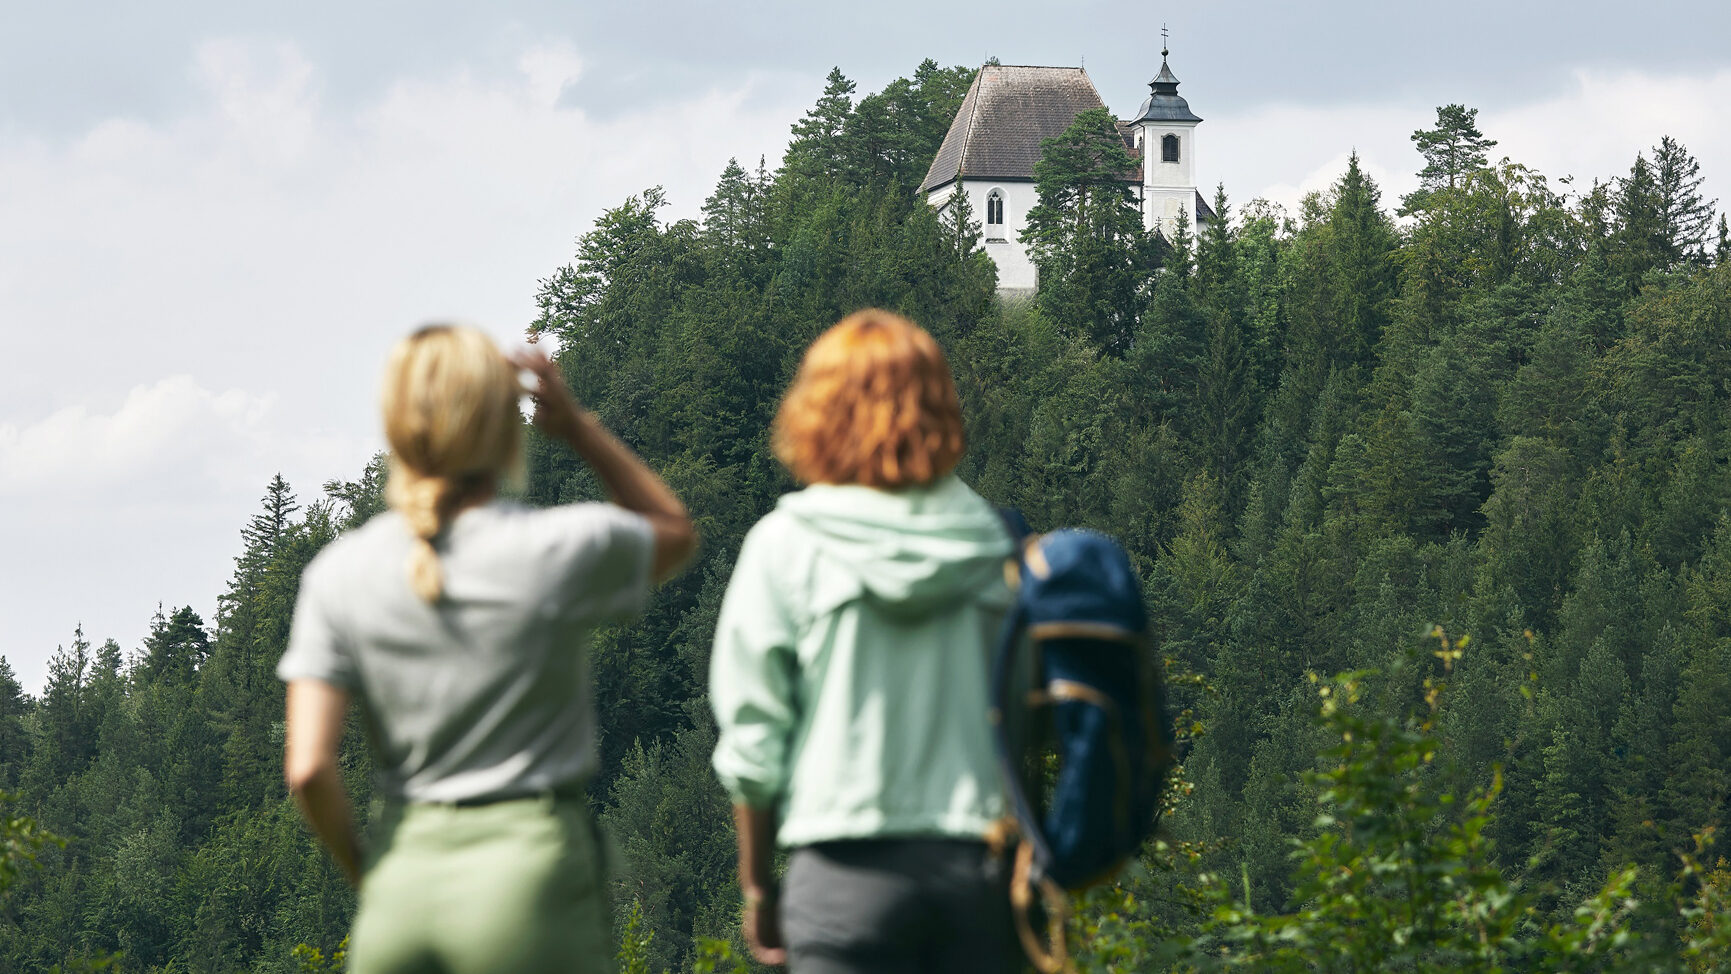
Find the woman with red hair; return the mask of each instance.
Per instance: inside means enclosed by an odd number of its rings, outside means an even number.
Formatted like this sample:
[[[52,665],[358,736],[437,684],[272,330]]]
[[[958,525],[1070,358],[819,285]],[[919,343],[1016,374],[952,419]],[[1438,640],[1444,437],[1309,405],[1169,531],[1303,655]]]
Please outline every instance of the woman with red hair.
[[[735,802],[746,936],[759,960],[805,972],[1009,971],[1015,957],[1004,884],[985,837],[1005,811],[988,718],[988,653],[1011,597],[1002,573],[1012,543],[996,511],[952,474],[965,446],[959,403],[945,357],[931,336],[899,315],[869,309],[846,317],[811,345],[774,421],[774,451],[805,488],[785,496],[747,535],[722,605],[710,667],[711,698],[720,731],[713,766]],[[772,846],[792,849],[783,893],[773,875]]]

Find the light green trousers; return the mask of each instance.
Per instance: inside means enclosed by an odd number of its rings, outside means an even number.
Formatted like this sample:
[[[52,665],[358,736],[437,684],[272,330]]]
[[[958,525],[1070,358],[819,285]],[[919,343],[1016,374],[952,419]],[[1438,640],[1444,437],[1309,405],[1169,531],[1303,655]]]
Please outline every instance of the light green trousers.
[[[597,835],[584,799],[543,797],[468,807],[390,804],[375,818],[357,914],[350,936],[349,967],[356,974],[507,974],[511,972],[611,972],[615,953]]]

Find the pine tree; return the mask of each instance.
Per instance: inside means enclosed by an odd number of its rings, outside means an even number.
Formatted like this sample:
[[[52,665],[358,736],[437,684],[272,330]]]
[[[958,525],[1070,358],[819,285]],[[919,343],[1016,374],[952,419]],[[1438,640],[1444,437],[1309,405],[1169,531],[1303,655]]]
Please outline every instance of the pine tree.
[[[753,212],[757,190],[735,157],[730,158],[720,176],[715,189],[702,206],[704,234],[720,247],[732,251],[748,246],[750,241],[750,228],[755,221]]]
[[[1456,191],[1471,172],[1487,167],[1487,151],[1498,143],[1485,137],[1476,127],[1477,110],[1456,103],[1438,107],[1435,128],[1415,130],[1411,138],[1427,165],[1418,173],[1421,187],[1402,199],[1402,214],[1408,214],[1425,208],[1433,194],[1440,190]]]
[[[947,232],[948,240],[957,255],[965,257],[977,253],[982,236],[982,225],[975,217],[969,195],[958,187],[945,201],[940,211],[940,219]]]
[[[388,474],[387,456],[381,451],[371,458],[357,481],[329,480],[323,486],[324,493],[342,513],[340,521],[344,530],[358,527],[385,509],[384,489]]]
[[[242,529],[242,537],[249,549],[257,550],[266,560],[274,553],[277,544],[291,523],[292,516],[300,507],[291,489],[279,472],[267,486],[263,502],[263,510],[253,516],[246,527]]]

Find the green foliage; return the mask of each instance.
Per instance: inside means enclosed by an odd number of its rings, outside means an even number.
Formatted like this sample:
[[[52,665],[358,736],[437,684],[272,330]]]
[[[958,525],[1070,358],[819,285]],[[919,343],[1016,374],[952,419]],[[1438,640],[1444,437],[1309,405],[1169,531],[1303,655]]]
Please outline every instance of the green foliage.
[[[1246,875],[1241,899],[1232,880],[1208,874],[1196,877],[1213,906],[1211,919],[1196,938],[1172,937],[1185,970],[1244,969],[1263,971],[1382,971],[1633,970],[1664,962],[1665,949],[1644,942],[1632,928],[1636,868],[1621,869],[1560,922],[1538,922],[1532,894],[1509,882],[1495,862],[1487,830],[1503,781],[1496,773],[1488,786],[1459,800],[1437,768],[1443,679],[1467,652],[1468,638],[1450,639],[1437,629],[1439,667],[1416,653],[1399,658],[1389,673],[1353,672],[1316,682],[1321,726],[1334,743],[1322,752],[1320,769],[1304,776],[1314,790],[1317,815],[1307,835],[1295,839],[1293,911],[1261,913],[1251,905]],[[1701,952],[1709,953],[1719,929],[1701,906],[1690,905],[1681,914],[1702,927]],[[1408,692],[1419,695],[1414,707],[1399,703]],[[1415,688],[1405,670],[1425,672]],[[1708,883],[1698,900],[1718,895]]]
[[[1106,108],[1083,111],[1061,135],[1042,141],[1040,160],[1033,166],[1038,202],[1029,212],[1021,238],[1039,272],[1038,306],[1049,319],[1069,325],[1107,354],[1123,355],[1128,348],[1140,313],[1140,292],[1151,271],[1152,242],[1143,229],[1141,213],[1129,180],[1138,163],[1126,148],[1114,118]]]
[[[654,940],[653,929],[645,929],[641,903],[634,899],[627,910],[620,934],[620,945],[615,958],[618,974],[652,974],[649,959],[649,952]]]
[[[1477,109],[1470,109],[1457,103],[1438,107],[1435,128],[1416,130],[1410,137],[1427,163],[1419,173],[1421,187],[1403,199],[1404,210],[1409,213],[1428,206],[1429,194],[1439,189],[1454,190],[1467,175],[1488,165],[1487,152],[1498,143],[1485,137],[1476,127]]]
[[[1147,235],[1125,176],[1135,168],[1108,113],[1088,113],[1045,147],[1027,239],[1042,272],[1038,298],[1003,302],[965,199],[936,212],[915,191],[973,75],[928,61],[870,94],[834,71],[775,171],[729,161],[696,220],[668,220],[665,193],[650,187],[601,215],[539,287],[532,337],[553,343],[571,388],[687,499],[706,540],[696,565],[661,588],[642,619],[598,633],[593,655],[602,759],[590,793],[616,847],[614,887],[625,970],[745,970],[727,802],[706,765],[712,737],[703,690],[715,617],[741,537],[793,484],[769,452],[768,427],[802,350],[822,328],[863,305],[890,307],[927,326],[950,356],[970,441],[958,472],[993,502],[1019,507],[1036,527],[1091,525],[1122,538],[1141,574],[1178,712],[1183,768],[1168,797],[1165,832],[1119,880],[1079,898],[1070,933],[1083,969],[1724,970],[1731,871],[1707,847],[1731,802],[1731,250],[1687,150],[1667,137],[1623,176],[1565,192],[1520,163],[1491,160],[1471,109],[1445,105],[1434,128],[1414,133],[1426,167],[1398,226],[1358,159],[1290,216],[1263,200],[1232,210],[1219,187],[1213,224]],[[282,689],[271,672],[285,644],[301,573],[320,547],[383,509],[384,457],[304,503],[279,476],[265,486],[209,625],[188,606],[160,610],[144,646],[97,645],[76,627],[33,698],[0,659],[0,787],[19,796],[1,820],[0,970],[320,970],[340,967],[354,895],[300,823],[280,784]],[[600,497],[598,484],[567,450],[531,433],[523,497],[534,505]],[[345,736],[343,775],[363,812],[370,796],[369,761],[358,720]],[[1439,624],[1472,640],[1410,657],[1411,634]]]
[[[1663,217],[1664,237],[1664,258],[1672,265],[1687,260],[1701,260],[1705,255],[1703,249],[1709,225],[1713,215],[1713,201],[1703,199],[1699,190],[1703,181],[1698,161],[1679,143],[1669,136],[1663,136],[1659,145],[1653,148],[1656,187]]]
[[[29,817],[17,814],[6,807],[16,802],[16,796],[0,792],[0,903],[26,867],[34,865],[41,850],[50,846],[65,847],[66,840],[47,831]]]
[[[1694,895],[1684,902],[1679,914],[1684,921],[1683,954],[1691,972],[1723,971],[1731,964],[1731,863],[1721,856],[1709,867],[1702,864],[1699,857],[1706,856],[1715,836],[1712,829],[1695,835],[1696,853],[1683,855],[1682,881],[1685,885],[1694,884]]]
[[[323,972],[337,972],[345,969],[348,940],[346,936],[337,947],[328,956],[317,948],[304,943],[298,944],[292,950],[290,956],[298,965],[298,974],[323,974]]]
[[[735,947],[727,941],[714,938],[699,938],[695,957],[692,966],[693,974],[744,974],[751,969]]]

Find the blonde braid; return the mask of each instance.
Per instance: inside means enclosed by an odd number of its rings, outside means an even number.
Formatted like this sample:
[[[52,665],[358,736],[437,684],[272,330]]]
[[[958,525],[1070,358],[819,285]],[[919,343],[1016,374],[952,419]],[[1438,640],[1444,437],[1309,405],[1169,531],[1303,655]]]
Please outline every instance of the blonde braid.
[[[449,525],[465,493],[451,478],[417,476],[398,463],[387,486],[388,503],[405,518],[416,540],[407,563],[411,588],[420,598],[429,603],[435,602],[443,595],[443,574],[433,542]]]
[[[433,325],[421,329],[397,344],[388,363],[381,400],[387,439],[391,446],[391,473],[386,489],[386,503],[401,514],[415,539],[407,567],[413,592],[430,604],[444,595],[443,574],[434,541],[446,530],[461,508],[490,494],[499,479],[520,462],[520,387],[516,372],[488,337],[477,331],[459,326]]]

